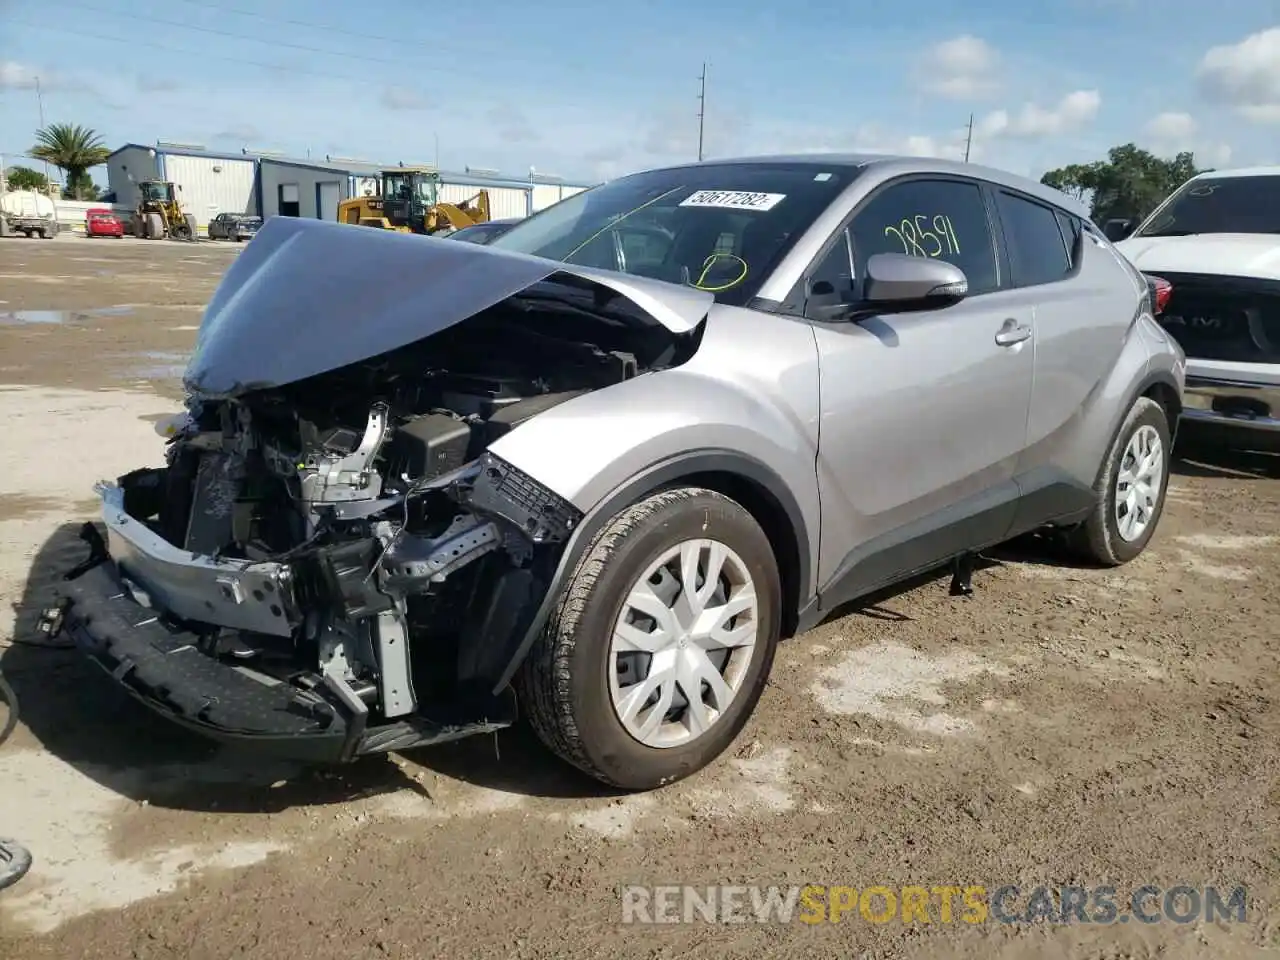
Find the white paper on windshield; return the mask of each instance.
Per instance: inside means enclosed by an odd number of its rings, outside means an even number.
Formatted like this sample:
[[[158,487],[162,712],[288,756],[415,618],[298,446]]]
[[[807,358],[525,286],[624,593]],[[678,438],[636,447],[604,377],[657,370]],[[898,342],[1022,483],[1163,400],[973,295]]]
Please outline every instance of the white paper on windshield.
[[[786,194],[739,191],[711,190],[701,190],[693,193],[678,205],[684,207],[708,207],[745,210],[769,211],[785,198]]]

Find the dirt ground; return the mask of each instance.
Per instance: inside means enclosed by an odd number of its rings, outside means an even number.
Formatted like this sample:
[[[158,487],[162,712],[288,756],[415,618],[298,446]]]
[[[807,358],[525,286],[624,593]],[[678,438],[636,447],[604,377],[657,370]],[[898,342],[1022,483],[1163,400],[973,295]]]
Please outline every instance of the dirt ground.
[[[1097,958],[1246,958],[1280,955],[1280,592],[1280,457],[1180,452],[1161,529],[1145,556],[1118,571],[1074,570],[1033,545],[1004,550],[976,574],[974,598],[948,598],[945,577],[918,582],[783,645],[759,711],[729,755],[693,779],[647,796],[611,797],[553,761],[524,729],[325,772],[251,764],[165,726],[64,650],[39,649],[33,622],[59,563],[79,556],[74,530],[93,510],[92,482],[161,458],[154,419],[176,409],[179,375],[206,300],[239,249],[229,244],[66,239],[0,242],[0,410],[7,466],[0,478],[0,667],[20,694],[22,726],[0,750],[0,834],[26,843],[36,858],[30,875],[0,895],[0,956],[34,958],[523,957]],[[620,887],[627,884],[902,885],[1104,885],[1249,889],[1246,922],[1036,924],[870,922],[854,913],[838,924],[783,923],[623,925]]]

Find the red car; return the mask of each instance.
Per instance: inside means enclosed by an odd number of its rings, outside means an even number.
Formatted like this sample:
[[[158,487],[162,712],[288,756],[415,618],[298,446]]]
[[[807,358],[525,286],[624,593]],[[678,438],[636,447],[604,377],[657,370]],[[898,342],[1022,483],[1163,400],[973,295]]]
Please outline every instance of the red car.
[[[119,217],[112,210],[105,208],[92,208],[86,211],[85,230],[86,237],[105,236],[120,238],[124,236],[124,226]]]

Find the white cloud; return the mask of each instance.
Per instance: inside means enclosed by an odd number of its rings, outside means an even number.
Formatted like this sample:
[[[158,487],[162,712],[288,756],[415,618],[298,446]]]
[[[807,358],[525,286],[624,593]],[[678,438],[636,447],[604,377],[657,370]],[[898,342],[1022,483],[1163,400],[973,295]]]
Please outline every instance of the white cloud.
[[[21,90],[34,89],[36,85],[36,75],[32,68],[13,61],[2,61],[0,65],[0,89],[16,89]]]
[[[1194,118],[1184,112],[1165,112],[1154,117],[1144,126],[1144,134],[1151,149],[1159,156],[1172,156],[1181,152],[1190,152],[1194,154],[1198,165],[1219,168],[1229,163],[1233,152],[1231,146],[1225,143],[1209,141],[1197,136],[1198,126]]]
[[[251,124],[241,123],[232,125],[214,134],[212,140],[232,141],[243,145],[259,141],[264,137],[260,130]]]
[[[181,84],[171,77],[153,74],[141,74],[136,79],[136,86],[139,91],[145,93],[164,93],[177,91],[182,88]]]
[[[422,110],[429,106],[428,100],[419,92],[409,88],[397,86],[391,86],[384,90],[380,99],[381,104],[388,109],[401,111],[410,110]]]
[[[1049,109],[1033,103],[1026,104],[1013,116],[1004,110],[994,111],[982,119],[977,126],[977,131],[985,137],[1000,137],[1026,139],[1040,139],[1071,132],[1089,124],[1096,118],[1102,100],[1098,90],[1079,90],[1066,95],[1054,106]]]
[[[972,99],[989,95],[996,89],[995,71],[999,60],[997,52],[986,41],[972,35],[966,34],[936,44],[925,55],[922,61],[930,66],[921,85],[926,91],[944,98],[958,100]]]
[[[1280,27],[1275,27],[1252,34],[1236,44],[1215,46],[1205,53],[1196,71],[1202,91],[1213,100],[1233,106],[1248,120],[1258,123],[1280,122]]]
[[[1197,128],[1195,121],[1189,114],[1182,112],[1164,112],[1154,117],[1146,124],[1145,129],[1146,135],[1156,140],[1167,141],[1184,141],[1193,136]]]
[[[524,112],[511,103],[501,103],[492,107],[487,113],[488,119],[501,140],[511,143],[534,142],[542,139],[539,131]]]

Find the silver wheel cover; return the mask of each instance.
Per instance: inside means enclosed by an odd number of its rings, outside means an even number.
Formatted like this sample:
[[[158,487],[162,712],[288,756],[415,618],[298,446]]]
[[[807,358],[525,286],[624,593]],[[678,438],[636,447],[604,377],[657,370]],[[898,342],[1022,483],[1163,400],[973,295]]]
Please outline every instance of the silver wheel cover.
[[[681,746],[698,738],[717,722],[740,691],[751,661],[759,629],[759,607],[754,582],[742,558],[725,544],[707,538],[682,542],[666,549],[632,586],[625,597],[610,640],[608,666],[611,699],[617,717],[629,735],[648,747],[665,748]]]
[[[1150,525],[1155,515],[1161,494],[1165,470],[1163,446],[1159,432],[1151,425],[1143,425],[1131,436],[1120,461],[1115,488],[1115,514],[1120,537],[1128,543],[1139,539]]]

